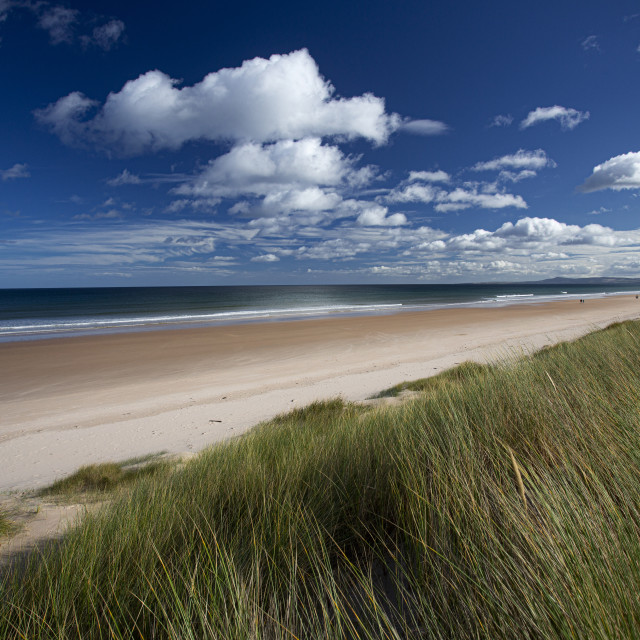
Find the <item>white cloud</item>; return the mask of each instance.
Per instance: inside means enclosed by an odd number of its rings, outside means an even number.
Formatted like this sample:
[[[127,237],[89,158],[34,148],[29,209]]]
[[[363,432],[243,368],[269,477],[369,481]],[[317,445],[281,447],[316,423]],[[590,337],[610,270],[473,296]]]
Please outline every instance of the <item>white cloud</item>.
[[[435,171],[410,171],[408,181],[411,182],[415,181],[434,182],[449,182],[451,178],[449,174],[441,170]]]
[[[640,188],[640,152],[631,152],[613,157],[605,162],[594,167],[592,175],[579,187],[580,191],[587,193],[605,189],[621,190],[628,189],[636,189]]]
[[[321,76],[315,62],[305,48],[285,55],[273,55],[269,59],[257,58],[244,62],[240,67],[223,69],[209,74],[199,83],[181,88],[178,81],[157,70],[150,71],[126,83],[119,92],[111,93],[93,119],[82,119],[89,107],[96,104],[77,91],[36,112],[39,121],[49,126],[66,143],[90,143],[111,148],[125,154],[138,154],[146,150],[177,149],[190,140],[261,142],[308,137],[342,136],[349,139],[365,138],[381,145],[400,124],[399,116],[385,113],[384,100],[369,94],[351,98],[335,98],[333,86]]]
[[[589,111],[582,112],[572,108],[568,108],[557,105],[550,107],[539,107],[529,113],[525,119],[520,124],[520,128],[524,129],[542,122],[551,120],[555,120],[559,121],[562,128],[570,130],[574,128],[579,124],[590,117]]]
[[[0,0],[0,23],[6,20],[10,11],[17,6],[18,3],[14,0]]]
[[[3,181],[24,178],[29,178],[31,175],[28,169],[28,165],[16,163],[8,169],[4,170],[0,170],[0,176]]]
[[[238,145],[225,154],[212,161],[193,182],[181,186],[176,189],[177,193],[199,195],[214,195],[226,197],[235,197],[242,194],[265,195],[282,189],[301,188],[320,185],[335,186],[346,183],[350,177],[357,176],[357,171],[354,167],[354,160],[347,157],[335,146],[323,145],[318,138],[307,138],[300,140],[285,140],[267,145],[252,143]]]
[[[85,29],[103,17],[85,14],[75,9],[71,9],[61,4],[53,4],[44,0],[0,0],[0,23],[4,22],[14,10],[21,10],[32,14],[37,20],[37,27],[48,32],[51,44],[58,45],[63,43],[72,44],[76,41],[76,31]],[[91,35],[80,35],[78,39],[85,47],[90,45],[99,47],[106,51],[112,48],[124,32],[125,26],[121,20],[111,19],[103,24],[93,28]]]
[[[462,188],[457,188],[451,192],[441,192],[437,197],[437,203],[434,208],[441,212],[445,212],[465,209],[471,207],[477,207],[491,209],[497,209],[509,207],[522,208],[527,208],[527,204],[521,196],[507,193],[488,193],[478,192],[477,188],[468,189]]]
[[[530,151],[519,149],[516,153],[507,155],[488,161],[478,163],[471,168],[475,171],[483,171],[507,169],[531,170],[535,171],[545,167],[555,167],[556,163],[547,156],[545,151],[541,149]]]
[[[444,172],[411,172],[408,180],[402,183],[388,193],[382,200],[389,203],[407,203],[411,202],[427,204],[434,203],[435,210],[439,212],[455,211],[475,207],[494,209],[509,207],[527,208],[527,204],[521,196],[500,191],[496,183],[465,183],[460,187],[450,190],[432,184],[434,177],[450,177]]]
[[[357,219],[357,224],[364,226],[396,226],[405,225],[407,222],[406,216],[401,213],[396,213],[388,216],[388,208],[374,204],[368,204]]]
[[[329,260],[334,259],[353,259],[358,253],[365,253],[371,250],[371,244],[364,242],[356,242],[342,238],[337,238],[317,243],[312,246],[303,246],[298,249],[295,255],[299,259]]]
[[[333,192],[328,192],[318,187],[309,187],[309,188],[298,190],[295,189],[275,192],[266,195],[260,206],[260,212],[267,215],[278,215],[283,213],[288,214],[294,212],[306,211],[307,212],[316,212],[333,210],[342,202],[342,198],[337,194]]]
[[[603,206],[602,205],[599,209],[595,209],[588,212],[587,211],[587,215],[599,215],[609,213],[611,212],[611,209]]]
[[[79,12],[59,5],[52,5],[43,4],[45,8],[41,11],[38,22],[38,26],[48,32],[52,44],[71,43],[74,38],[74,27],[78,20]]]
[[[532,178],[537,176],[537,171],[525,169],[517,172],[508,171],[504,170],[499,172],[498,179],[504,182],[518,182],[524,179]]]
[[[510,126],[513,122],[513,117],[509,114],[505,115],[498,115],[494,117],[489,126],[492,127],[506,127]]]
[[[279,219],[268,223],[256,223],[265,233],[267,228],[280,233],[285,226],[290,227],[295,224],[326,223],[339,217],[358,216],[363,212],[362,202],[353,200],[344,200],[344,193],[371,180],[375,176],[376,170],[370,167],[360,168],[355,167],[357,158],[347,157],[335,146],[323,145],[319,138],[306,138],[301,140],[285,140],[270,144],[247,143],[239,145],[211,162],[198,176],[174,189],[175,193],[194,198],[249,198],[233,205],[228,212],[246,217],[267,217]],[[299,217],[297,222],[283,218],[293,213],[306,213],[313,217]],[[385,218],[384,224],[401,224],[400,217]]]
[[[85,213],[76,215],[72,218],[75,220],[118,220],[122,218],[123,214],[116,209],[112,209],[107,211],[103,211],[92,214]]]
[[[428,119],[422,119],[418,120],[408,120],[401,124],[399,128],[400,130],[411,134],[427,136],[442,135],[449,131],[449,126],[442,122]]]
[[[623,275],[634,275],[640,273],[640,260],[632,258],[627,258],[622,261],[612,265],[612,270],[618,274]]]
[[[163,210],[168,213],[176,213],[188,208],[193,210],[209,212],[214,211],[216,206],[220,203],[220,199],[214,198],[207,198],[203,199],[179,199],[173,201]]]
[[[127,184],[141,184],[141,180],[139,176],[130,172],[125,168],[119,175],[114,178],[107,180],[107,183],[111,186],[121,186]]]
[[[587,225],[583,227],[576,225],[570,225],[548,218],[527,217],[518,220],[514,223],[507,222],[494,231],[478,229],[470,233],[451,236],[444,241],[449,255],[451,251],[481,255],[487,252],[499,252],[503,255],[517,254],[535,261],[543,259],[551,260],[570,259],[568,252],[558,252],[556,247],[601,247],[606,248],[637,244],[640,238],[636,232],[635,238],[628,238],[625,234],[600,225]]]
[[[598,36],[596,35],[588,35],[581,43],[582,48],[586,51],[593,50],[600,52],[601,51],[599,43]]]
[[[619,233],[610,228],[595,224],[586,225],[584,228],[577,225],[568,225],[549,218],[527,218],[519,219],[515,224],[506,221],[494,234],[502,238],[511,238],[524,242],[553,242],[560,245],[582,244],[589,245],[612,246],[625,241]]]
[[[251,258],[251,262],[267,263],[276,262],[280,260],[276,255],[272,253],[268,253]]]
[[[106,51],[112,49],[121,37],[125,29],[125,25],[121,20],[113,19],[108,22],[100,26],[94,28],[91,36],[81,36],[81,41],[84,46],[96,46]]]
[[[434,201],[443,190],[429,185],[412,183],[407,185],[396,187],[386,196],[385,201],[392,203],[403,203],[414,202],[429,203]]]
[[[88,98],[79,92],[72,92],[44,109],[35,111],[34,114],[37,120],[43,124],[50,126],[53,132],[66,144],[79,143],[81,138],[81,133],[84,126],[81,120],[89,110],[96,106],[97,102]]]

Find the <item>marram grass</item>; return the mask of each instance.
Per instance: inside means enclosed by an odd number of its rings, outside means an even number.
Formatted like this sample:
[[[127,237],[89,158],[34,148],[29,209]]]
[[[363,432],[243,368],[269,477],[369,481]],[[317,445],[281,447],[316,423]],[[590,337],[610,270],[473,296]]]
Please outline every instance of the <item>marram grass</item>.
[[[101,494],[129,484],[143,477],[169,472],[171,467],[169,463],[158,461],[150,461],[145,464],[137,465],[125,463],[106,463],[87,465],[80,468],[74,473],[69,476],[56,481],[50,486],[40,491],[40,495],[46,496],[55,495],[74,497],[79,494],[94,493]]]
[[[6,573],[0,588],[0,638],[256,638],[631,638],[640,636],[640,322],[622,324],[518,360],[482,367],[474,365],[423,384],[420,395],[399,406],[371,410],[334,400],[281,416],[240,438],[212,448],[173,473],[138,480],[106,509],[87,516],[60,546],[48,550],[14,573]]]

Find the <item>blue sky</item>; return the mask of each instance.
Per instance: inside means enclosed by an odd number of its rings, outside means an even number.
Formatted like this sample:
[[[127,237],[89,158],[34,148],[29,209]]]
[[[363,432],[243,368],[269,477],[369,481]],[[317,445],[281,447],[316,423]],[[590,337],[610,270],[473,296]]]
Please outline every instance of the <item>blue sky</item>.
[[[99,2],[0,0],[0,109],[0,287],[516,281],[561,276],[640,276],[640,142],[637,123],[640,92],[640,7],[637,2],[393,2],[373,0],[363,3]]]

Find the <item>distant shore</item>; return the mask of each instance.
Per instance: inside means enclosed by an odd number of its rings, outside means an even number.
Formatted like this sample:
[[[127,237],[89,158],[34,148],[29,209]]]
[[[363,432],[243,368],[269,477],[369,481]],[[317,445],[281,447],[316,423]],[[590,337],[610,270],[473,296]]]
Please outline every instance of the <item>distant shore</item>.
[[[494,308],[458,308],[377,316],[347,317],[176,330],[90,336],[0,344],[0,398],[3,408],[0,429],[0,490],[20,490],[42,486],[86,464],[126,458],[160,451],[177,452],[198,451],[210,444],[240,434],[261,421],[317,399],[339,396],[357,402],[401,381],[429,376],[462,361],[495,359],[514,349],[535,349],[560,340],[571,339],[612,322],[640,317],[640,301],[635,296],[617,295],[586,301],[569,300],[540,304],[519,304]]]

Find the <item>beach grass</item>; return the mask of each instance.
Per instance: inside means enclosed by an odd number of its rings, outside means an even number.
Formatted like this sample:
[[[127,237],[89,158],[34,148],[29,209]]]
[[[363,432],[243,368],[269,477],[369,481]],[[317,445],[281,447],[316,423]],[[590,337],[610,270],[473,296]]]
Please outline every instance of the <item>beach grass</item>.
[[[146,456],[117,463],[113,462],[81,466],[75,473],[57,481],[38,492],[40,496],[64,496],[68,498],[77,496],[81,494],[102,493],[120,488],[144,477],[165,474],[171,469],[171,465],[167,462],[155,460],[155,456]]]
[[[486,366],[468,365],[420,386],[420,394],[397,406],[372,409],[334,400],[279,416],[244,436],[211,448],[171,473],[138,478],[110,504],[86,517],[66,538],[0,579],[0,637],[13,638],[493,638],[637,638],[640,618],[640,322],[629,322],[523,357]]]
[[[463,384],[465,379],[481,377],[489,369],[491,365],[484,365],[471,361],[466,361],[450,369],[448,369],[434,376],[411,381],[406,381],[384,390],[372,396],[372,399],[391,397],[396,397],[405,392],[410,392],[414,393],[434,390],[444,388],[451,384]]]
[[[0,537],[4,536],[12,532],[14,528],[9,517],[2,511],[0,511]]]

